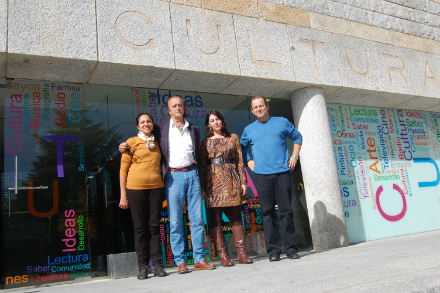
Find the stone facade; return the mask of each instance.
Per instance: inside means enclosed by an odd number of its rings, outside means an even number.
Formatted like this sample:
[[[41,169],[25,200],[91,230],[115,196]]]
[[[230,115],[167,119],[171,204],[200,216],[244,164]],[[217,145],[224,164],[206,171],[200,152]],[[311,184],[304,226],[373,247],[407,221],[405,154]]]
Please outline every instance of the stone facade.
[[[2,2],[5,7],[0,18],[0,75],[9,78],[45,79],[70,82],[164,88],[239,95],[263,94],[269,97],[288,98],[294,90],[307,86],[316,85],[323,88],[328,102],[389,107],[399,107],[430,111],[438,108],[440,93],[438,58],[440,44],[435,37],[439,25],[440,3],[433,1],[358,1],[294,0],[274,1],[237,0],[167,1],[150,0],[146,1],[77,1],[54,5],[52,1],[39,0],[30,5],[24,1]],[[370,98],[357,100],[359,93]]]
[[[72,0],[57,2],[46,0],[26,1],[22,0],[1,1],[0,6],[0,77],[167,89],[226,94],[242,96],[261,95],[276,98],[292,99],[296,121],[308,121],[302,114],[313,113],[315,103],[319,108],[321,121],[326,120],[325,102],[367,106],[433,111],[440,111],[440,1],[434,0],[210,0]],[[337,228],[339,240],[328,237],[320,238],[322,213],[331,212],[345,225],[337,177],[332,173],[327,182],[332,188],[333,199],[320,198],[315,187],[314,195],[307,195],[320,205],[310,219],[317,223],[317,229],[312,228],[315,248],[320,249],[348,245],[348,235],[342,226]],[[328,141],[322,154],[327,160],[322,170],[335,168]],[[303,152],[309,154],[322,151],[311,147],[314,139],[305,144]],[[310,138],[319,134],[317,129],[304,127]],[[314,168],[304,167],[304,178],[311,178]],[[311,155],[307,156],[311,167],[316,163]],[[300,91],[311,86],[311,91]],[[308,210],[314,211],[312,204]]]

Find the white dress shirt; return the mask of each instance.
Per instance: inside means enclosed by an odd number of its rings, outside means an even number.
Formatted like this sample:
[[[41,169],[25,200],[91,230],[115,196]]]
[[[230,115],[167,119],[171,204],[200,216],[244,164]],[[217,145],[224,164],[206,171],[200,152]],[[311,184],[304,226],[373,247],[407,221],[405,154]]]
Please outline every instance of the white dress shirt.
[[[186,120],[181,133],[178,128],[172,119],[170,119],[170,124],[168,141],[169,159],[169,168],[184,168],[196,163],[194,153],[193,154],[192,141],[191,136],[188,129],[189,124]]]

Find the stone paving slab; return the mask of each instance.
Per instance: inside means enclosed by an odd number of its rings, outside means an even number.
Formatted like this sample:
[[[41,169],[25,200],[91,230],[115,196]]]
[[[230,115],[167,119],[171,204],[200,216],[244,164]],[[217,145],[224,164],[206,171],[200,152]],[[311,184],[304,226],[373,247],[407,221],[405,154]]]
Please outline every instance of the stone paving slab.
[[[312,251],[299,253],[303,257],[298,260],[288,260],[283,256],[282,261],[270,263],[266,258],[255,259],[255,263],[250,265],[238,265],[226,268],[220,267],[213,271],[198,271],[183,275],[178,275],[175,268],[168,270],[170,276],[162,278],[152,277],[147,280],[140,281],[135,278],[128,278],[116,280],[102,279],[94,279],[90,282],[57,284],[5,290],[10,293],[21,292],[34,293],[65,292],[79,293],[96,292],[222,292],[228,291],[239,292],[396,292],[440,292],[440,255],[438,247],[440,240],[440,230],[367,242],[352,245],[348,247],[323,251]]]

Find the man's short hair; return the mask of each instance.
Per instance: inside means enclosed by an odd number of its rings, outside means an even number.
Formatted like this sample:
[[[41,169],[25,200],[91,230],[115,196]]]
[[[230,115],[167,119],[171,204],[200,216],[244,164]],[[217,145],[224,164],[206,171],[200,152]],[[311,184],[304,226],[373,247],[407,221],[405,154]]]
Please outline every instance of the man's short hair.
[[[253,101],[254,100],[259,99],[263,99],[264,102],[267,107],[267,102],[265,98],[263,96],[259,95],[256,96],[254,96],[251,100],[251,106]]]

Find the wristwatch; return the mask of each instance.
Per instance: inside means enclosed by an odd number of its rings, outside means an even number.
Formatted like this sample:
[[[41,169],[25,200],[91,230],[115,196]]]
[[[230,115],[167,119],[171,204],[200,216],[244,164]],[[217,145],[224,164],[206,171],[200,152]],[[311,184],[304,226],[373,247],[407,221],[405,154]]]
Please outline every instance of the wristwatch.
[[[293,155],[291,156],[297,160],[299,159],[299,157],[295,155]]]

